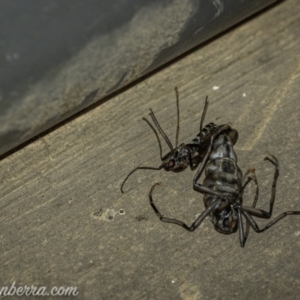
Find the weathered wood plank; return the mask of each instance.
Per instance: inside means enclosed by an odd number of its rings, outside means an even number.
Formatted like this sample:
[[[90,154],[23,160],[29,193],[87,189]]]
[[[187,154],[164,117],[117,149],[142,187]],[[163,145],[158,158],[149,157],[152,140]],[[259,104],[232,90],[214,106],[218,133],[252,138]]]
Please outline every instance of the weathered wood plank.
[[[237,296],[241,299],[296,299],[300,290],[299,262],[300,258],[300,217],[288,217],[267,232],[259,235],[252,231],[245,249],[240,249],[237,235],[225,236],[218,234],[207,219],[195,233],[188,233],[181,228],[160,222],[149,205],[147,195],[152,184],[159,181],[164,184],[155,191],[155,200],[162,213],[192,222],[196,214],[203,210],[202,196],[192,190],[193,171],[174,175],[162,172],[141,171],[132,176],[125,186],[125,195],[120,194],[120,184],[129,171],[137,165],[159,165],[158,147],[154,135],[142,119],[151,107],[172,141],[175,137],[176,116],[174,86],[179,86],[181,114],[180,141],[187,142],[197,133],[205,96],[209,94],[210,104],[206,120],[221,123],[231,121],[239,132],[240,138],[235,148],[239,159],[240,167],[244,170],[251,166],[256,168],[260,187],[259,207],[267,208],[274,168],[262,160],[266,149],[277,156],[280,163],[280,170],[274,216],[286,210],[300,210],[299,181],[300,174],[299,147],[300,106],[299,97],[300,75],[299,4],[297,0],[285,1],[245,23],[92,110],[68,123],[10,156],[0,162],[0,227],[1,263],[0,282],[3,287],[16,281],[16,285],[75,286],[80,290],[77,299],[227,299]],[[253,184],[246,192],[245,202],[250,203],[254,194]],[[97,217],[100,208],[104,213]],[[122,216],[120,209],[126,211]]]

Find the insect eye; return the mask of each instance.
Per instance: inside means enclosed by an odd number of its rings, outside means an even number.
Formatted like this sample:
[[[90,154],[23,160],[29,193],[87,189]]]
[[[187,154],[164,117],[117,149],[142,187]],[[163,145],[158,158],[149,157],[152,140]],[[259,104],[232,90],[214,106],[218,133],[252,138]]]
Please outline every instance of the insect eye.
[[[173,167],[175,164],[175,162],[172,158],[168,163],[169,168],[170,167]]]

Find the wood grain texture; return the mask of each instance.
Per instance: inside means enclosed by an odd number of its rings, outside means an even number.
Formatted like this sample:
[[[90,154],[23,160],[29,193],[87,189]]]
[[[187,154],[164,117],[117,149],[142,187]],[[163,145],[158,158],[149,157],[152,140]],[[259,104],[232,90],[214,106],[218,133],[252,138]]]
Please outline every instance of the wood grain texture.
[[[16,285],[57,286],[77,286],[80,294],[75,299],[233,299],[296,299],[300,291],[300,217],[287,217],[265,233],[257,234],[252,231],[244,249],[240,248],[237,234],[227,236],[217,233],[208,219],[192,234],[177,226],[160,222],[150,207],[147,195],[153,183],[162,181],[163,185],[155,190],[154,199],[162,214],[184,220],[190,224],[203,209],[202,195],[193,191],[192,180],[194,173],[188,170],[179,174],[150,171],[139,171],[130,178],[124,188],[125,194],[120,194],[120,183],[135,166],[160,164],[158,147],[154,134],[142,119],[152,107],[161,125],[173,143],[175,139],[176,115],[174,85],[179,87],[181,116],[180,141],[189,142],[197,132],[205,98],[208,94],[210,103],[205,122],[227,123],[231,121],[239,132],[239,139],[235,148],[241,169],[256,168],[260,189],[259,207],[267,209],[274,169],[269,163],[262,161],[267,150],[279,158],[280,170],[274,213],[274,217],[285,210],[300,210],[299,180],[300,176],[299,142],[300,110],[299,94],[300,78],[299,1],[291,0],[282,2],[236,28],[101,105],[32,143],[0,162],[0,241],[1,257],[0,286],[10,286],[14,280]],[[253,185],[246,189],[244,201],[251,204],[255,189]]]

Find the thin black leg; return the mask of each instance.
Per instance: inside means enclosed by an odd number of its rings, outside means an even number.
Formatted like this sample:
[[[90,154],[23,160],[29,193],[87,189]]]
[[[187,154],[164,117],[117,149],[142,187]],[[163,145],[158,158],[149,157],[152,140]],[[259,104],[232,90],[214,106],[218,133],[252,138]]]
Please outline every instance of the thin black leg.
[[[191,153],[189,147],[187,147],[189,162],[190,169],[192,170],[192,171],[196,169],[200,162],[201,161],[197,158],[200,158],[200,155],[197,155],[192,158]]]
[[[270,203],[269,211],[268,212],[260,209],[256,209],[255,206],[257,201],[258,195],[258,191],[257,194],[254,200],[253,204],[251,208],[247,207],[240,207],[241,212],[244,216],[251,227],[258,233],[264,232],[264,231],[268,229],[275,224],[280,220],[289,215],[300,215],[300,211],[288,211],[284,212],[278,216],[262,228],[261,227],[261,230],[255,221],[252,216],[255,216],[261,218],[269,219],[272,215],[275,200],[277,179],[279,175],[279,166],[278,161],[276,157],[270,154],[268,155],[271,157],[266,157],[265,160],[267,160],[271,162],[275,167],[275,171],[272,185],[272,189]]]
[[[245,210],[241,206],[241,212],[249,223],[252,228],[258,233],[259,233],[263,232],[268,229],[275,224],[280,220],[289,215],[300,215],[300,211],[288,211],[281,214],[262,228],[260,229],[256,222],[255,221],[250,214],[250,213]]]
[[[269,210],[268,212],[264,210],[254,208],[256,204],[257,200],[255,197],[252,207],[243,207],[243,210],[247,211],[250,214],[257,217],[262,218],[269,219],[272,215],[275,200],[276,192],[276,185],[279,174],[279,166],[278,161],[276,157],[270,154],[268,155],[271,157],[267,157],[264,159],[269,161],[275,166],[275,170],[272,185],[270,203]],[[257,197],[258,199],[258,194]]]
[[[248,177],[244,176],[243,180],[241,181],[244,182],[242,187],[239,192],[236,198],[236,199],[240,201],[238,201],[242,206],[243,201],[243,197],[242,199],[244,192],[244,191],[246,187],[253,178],[252,177]]]
[[[242,219],[241,212],[239,208],[238,210],[238,222],[239,234],[240,246],[243,247],[244,247],[246,241],[245,237],[243,224]]]
[[[222,200],[221,199],[216,201],[210,205],[207,209],[200,214],[192,224],[191,226],[185,225],[187,224],[182,221],[174,218],[163,217],[154,203],[153,201],[152,194],[154,190],[157,185],[160,185],[160,183],[155,183],[152,187],[149,193],[149,198],[150,204],[159,219],[163,222],[170,223],[178,225],[191,232],[198,228],[203,221],[209,214],[212,210],[214,210],[216,206],[219,206]]]
[[[200,155],[196,155],[192,158],[191,159],[190,164],[190,168],[192,171],[196,169],[199,165],[201,160],[200,161],[201,156]]]
[[[176,135],[175,144],[175,148],[177,148],[178,144],[179,135],[180,125],[180,120],[179,103],[179,93],[177,87],[175,87],[176,100],[177,114],[177,122]]]
[[[128,178],[136,171],[140,169],[147,170],[160,170],[162,169],[164,164],[161,164],[160,166],[156,168],[157,167],[149,167],[147,166],[137,167],[130,172],[126,177],[123,182],[120,189],[121,189],[121,192],[124,193],[123,188],[124,185]]]
[[[252,206],[252,208],[256,208],[254,207],[256,206],[259,194],[259,187],[254,167],[250,169],[249,168],[245,175],[245,177],[250,173],[252,174],[252,178],[251,178],[254,182],[256,186],[256,189],[254,199]],[[247,221],[246,224],[245,241],[245,243],[248,237],[250,228],[250,225]]]

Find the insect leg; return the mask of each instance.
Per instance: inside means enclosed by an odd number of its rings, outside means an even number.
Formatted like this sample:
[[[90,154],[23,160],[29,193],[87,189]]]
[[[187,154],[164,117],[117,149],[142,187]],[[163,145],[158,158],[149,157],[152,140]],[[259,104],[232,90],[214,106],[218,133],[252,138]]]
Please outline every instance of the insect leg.
[[[246,175],[250,173],[252,174],[252,175],[251,179],[253,180],[256,186],[256,189],[254,199],[252,206],[252,208],[256,208],[254,207],[256,206],[259,194],[259,188],[257,178],[255,173],[255,169],[253,168],[250,169],[249,168],[244,177],[248,176]],[[247,221],[246,223],[245,241],[245,242],[248,237],[250,228],[250,225]]]
[[[191,232],[198,228],[203,221],[209,214],[212,210],[214,210],[216,206],[220,205],[220,204],[222,200],[220,199],[211,204],[206,210],[202,212],[192,224],[191,226],[185,225],[187,224],[182,221],[174,218],[163,217],[154,203],[153,201],[152,194],[154,190],[157,185],[160,185],[160,183],[155,183],[152,187],[149,193],[149,198],[150,204],[159,219],[163,222],[170,223],[178,225]]]
[[[240,246],[243,247],[244,247],[246,241],[246,237],[245,237],[243,224],[242,219],[241,212],[239,208],[238,211],[238,222],[239,234]]]
[[[300,215],[300,211],[288,211],[284,212],[278,216],[273,220],[266,225],[261,229],[259,228],[257,224],[251,216],[255,216],[261,218],[269,219],[272,215],[273,208],[275,199],[276,187],[276,182],[279,175],[279,166],[278,161],[276,157],[270,154],[271,158],[266,156],[265,160],[267,160],[271,162],[275,167],[275,171],[272,186],[272,191],[271,195],[269,212],[260,209],[256,209],[255,207],[248,208],[250,207],[240,207],[242,213],[253,229],[258,233],[262,232],[266,230],[275,224],[280,220],[289,215]],[[254,206],[256,203],[257,199],[255,200],[253,204]]]
[[[279,174],[279,166],[278,161],[276,157],[270,154],[270,157],[266,157],[265,160],[267,160],[271,162],[275,167],[275,171],[273,179],[272,186],[271,194],[269,211],[268,212],[264,210],[258,209],[255,208],[256,203],[258,198],[258,187],[257,190],[257,194],[255,197],[252,207],[243,207],[243,210],[247,211],[250,214],[257,217],[262,218],[269,219],[272,215],[275,200],[276,190],[276,184]],[[257,177],[253,177],[255,178],[254,181]]]
[[[128,178],[137,170],[141,169],[146,170],[144,169],[149,170],[160,170],[162,169],[164,164],[162,163],[159,167],[155,168],[157,167],[146,167],[148,166],[137,167],[130,172],[126,177],[123,182],[120,189],[121,189],[121,192],[124,193],[123,188],[124,185]]]
[[[255,170],[253,169],[249,169],[245,174],[243,178],[243,181],[244,183],[238,194],[236,198],[240,200],[240,204],[238,208],[237,206],[238,214],[238,219],[239,237],[241,247],[245,247],[244,246],[246,242],[249,231],[249,228],[246,227],[246,234],[245,234],[242,220],[242,216],[239,208],[242,204],[242,198],[244,191],[245,188],[252,179],[253,181],[253,178],[251,177],[247,177],[247,175],[251,172]],[[246,222],[246,226],[248,226],[248,222]]]
[[[179,104],[179,93],[177,87],[175,87],[176,99],[177,115],[177,122],[176,135],[175,146],[177,149],[179,136],[180,125],[180,121]]]
[[[241,181],[244,182],[244,183],[238,194],[236,198],[239,199],[241,204],[242,204],[243,199],[242,198],[244,191],[246,187],[251,180],[253,180],[253,178],[251,177],[247,177],[247,179],[245,182],[246,176],[245,176],[244,176],[243,180]],[[246,175],[248,174],[248,170],[247,173],[244,175]]]
[[[189,164],[190,168],[192,171],[196,169],[200,162],[200,156],[199,154],[195,156],[192,158],[190,149],[189,147],[185,148],[187,149],[188,153]]]
[[[244,207],[240,207],[241,211],[241,212],[249,223],[252,228],[258,233],[264,232],[264,231],[268,229],[275,224],[280,220],[289,215],[300,215],[300,211],[288,211],[283,213],[278,216],[273,220],[266,225],[261,229],[259,227],[252,217],[251,214],[251,212],[247,211]],[[262,215],[261,218],[264,218]],[[259,211],[261,211],[260,209]],[[255,216],[257,216],[256,214]]]

